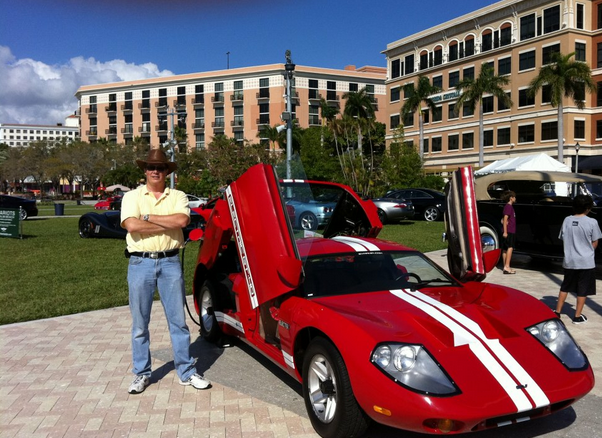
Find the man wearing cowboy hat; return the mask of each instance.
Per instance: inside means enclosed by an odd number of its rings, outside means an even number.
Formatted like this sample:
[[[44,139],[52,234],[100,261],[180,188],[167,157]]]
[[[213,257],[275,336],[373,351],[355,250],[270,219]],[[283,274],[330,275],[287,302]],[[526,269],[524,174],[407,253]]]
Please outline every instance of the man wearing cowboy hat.
[[[168,324],[176,371],[180,379],[180,384],[191,386],[197,389],[208,389],[211,383],[196,372],[195,362],[190,353],[190,335],[185,316],[185,292],[179,253],[184,241],[182,229],[191,221],[187,197],[183,192],[166,187],[166,176],[176,170],[176,163],[168,161],[164,152],[158,149],[151,149],[146,160],[136,160],[139,167],[146,173],[146,184],[125,194],[122,201],[121,226],[127,230],[126,242],[129,258],[128,277],[130,310],[132,317],[132,339],[133,373],[137,375],[127,391],[132,394],[142,393],[150,383],[151,365],[149,325],[154,292],[158,289]]]

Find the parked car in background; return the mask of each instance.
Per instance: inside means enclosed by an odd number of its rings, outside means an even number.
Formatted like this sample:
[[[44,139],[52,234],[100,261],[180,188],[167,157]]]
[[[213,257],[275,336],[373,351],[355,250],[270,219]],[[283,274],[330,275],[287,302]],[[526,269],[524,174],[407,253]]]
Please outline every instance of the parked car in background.
[[[293,227],[309,231],[314,231],[327,225],[338,201],[339,193],[334,192],[326,186],[316,190],[316,193],[312,193],[309,188],[308,183],[302,184],[292,184],[287,181],[281,183],[283,194],[287,206],[287,213],[291,219]]]
[[[33,217],[38,215],[38,210],[35,199],[28,199],[16,196],[0,195],[0,208],[19,209],[21,206],[20,215],[20,220],[25,220],[29,217]]]
[[[112,196],[98,202],[93,206],[97,210],[119,210],[120,208],[120,204],[122,196],[118,195],[119,196]]]
[[[188,194],[185,196],[187,196],[189,203],[189,207],[192,208],[198,208],[207,203],[208,199],[206,198],[202,198],[195,195]]]
[[[436,221],[442,219],[446,210],[446,200],[445,193],[433,189],[425,188],[407,188],[403,189],[396,189],[388,191],[384,196],[388,198],[404,199],[413,203],[415,216],[423,219],[427,221]]]
[[[383,224],[399,222],[405,219],[413,219],[415,212],[414,207],[411,201],[400,198],[386,196],[381,198],[371,199],[377,208],[379,218]]]
[[[513,206],[516,213],[517,225],[515,253],[526,254],[536,258],[563,259],[563,243],[558,237],[564,218],[572,214],[572,199],[578,194],[592,195],[588,188],[602,183],[602,177],[591,175],[549,171],[512,171],[501,173],[494,173],[475,177],[475,192],[483,249],[499,248],[503,232],[501,222],[503,209],[505,202],[502,198],[505,191],[510,190],[516,192],[516,201]],[[602,228],[602,206],[595,205],[590,215],[597,220]],[[596,252],[596,263],[602,263],[602,250],[599,246]]]
[[[191,292],[200,321],[202,338],[213,343],[229,342],[229,336],[241,340],[275,364],[298,382],[310,422],[319,435],[326,438],[362,436],[372,420],[399,429],[442,436],[485,430],[549,415],[576,402],[594,387],[594,374],[586,357],[563,324],[545,303],[513,288],[454,277],[416,250],[376,238],[382,227],[373,202],[363,200],[350,188],[340,184],[294,181],[302,187],[339,190],[336,206],[320,238],[311,233],[297,233],[286,212],[284,194],[294,186],[282,187],[273,168],[258,163],[229,185],[224,199],[218,199],[202,233],[195,229],[192,239],[202,238]],[[476,214],[472,215],[469,252],[480,249]],[[500,251],[479,255],[488,271],[494,268]],[[475,214],[474,196],[465,199],[469,210]],[[465,259],[462,251],[452,251],[450,257]],[[462,214],[454,222],[466,226]]]
[[[78,223],[78,232],[81,238],[116,238],[125,239],[127,231],[120,226],[120,211],[109,211],[104,213],[89,212],[82,215]],[[185,238],[187,238],[190,231],[204,225],[204,220],[203,216],[199,214],[198,209],[191,209],[191,220],[188,226],[183,229]]]

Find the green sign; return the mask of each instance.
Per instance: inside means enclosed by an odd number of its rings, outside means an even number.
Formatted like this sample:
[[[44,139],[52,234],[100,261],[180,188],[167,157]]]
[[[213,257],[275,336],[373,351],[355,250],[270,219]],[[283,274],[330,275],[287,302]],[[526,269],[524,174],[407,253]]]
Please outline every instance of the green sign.
[[[20,238],[21,236],[20,230],[19,209],[3,208],[0,211],[0,237],[9,237]]]

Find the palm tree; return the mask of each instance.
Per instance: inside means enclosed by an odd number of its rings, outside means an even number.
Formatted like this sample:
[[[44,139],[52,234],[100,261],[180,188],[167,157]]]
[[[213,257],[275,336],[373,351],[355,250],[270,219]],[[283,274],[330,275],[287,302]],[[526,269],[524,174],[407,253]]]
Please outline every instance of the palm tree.
[[[365,120],[374,118],[375,112],[372,95],[371,97],[368,93],[365,87],[356,92],[351,91],[344,94],[343,97],[346,101],[343,114],[357,119],[358,123],[357,130],[358,128],[358,150],[361,155],[362,151],[362,120]]]
[[[403,87],[405,96],[407,96],[407,100],[403,105],[401,111],[402,117],[405,118],[408,114],[412,114],[419,110],[419,154],[422,161],[424,153],[423,110],[419,109],[424,101],[433,113],[437,108],[430,96],[441,91],[440,88],[431,84],[429,78],[421,74],[418,79],[417,87],[413,83],[407,84]]]
[[[583,109],[585,105],[585,101],[580,99],[585,95],[584,91],[587,90],[592,93],[597,92],[597,86],[592,77],[591,70],[588,64],[579,61],[571,60],[575,53],[574,52],[566,55],[556,52],[551,55],[551,62],[541,67],[537,76],[530,82],[529,89],[529,93],[532,97],[545,85],[550,86],[550,91],[551,105],[558,108],[558,121],[557,125],[558,133],[558,161],[563,161],[563,138],[564,134],[563,125],[563,98],[571,98],[579,109]]]
[[[324,143],[324,128],[332,123],[332,122],[336,117],[339,112],[337,108],[329,105],[327,101],[323,98],[321,98],[320,103],[320,110],[322,119],[321,121],[322,125],[321,132],[321,147]]]
[[[277,126],[272,127],[268,125],[264,125],[258,133],[257,137],[268,140],[270,145],[270,150],[276,150],[275,145],[277,143],[280,149],[283,149],[283,143],[284,145],[283,136],[283,132],[279,131]]]
[[[511,107],[513,104],[510,98],[505,92],[503,87],[508,85],[510,81],[508,77],[495,75],[493,66],[488,63],[483,63],[477,79],[465,78],[456,85],[456,89],[461,93],[456,105],[456,111],[466,104],[473,112],[478,102],[479,106],[479,167],[484,166],[484,140],[483,117],[483,97],[486,93],[492,95],[503,102],[507,107]]]

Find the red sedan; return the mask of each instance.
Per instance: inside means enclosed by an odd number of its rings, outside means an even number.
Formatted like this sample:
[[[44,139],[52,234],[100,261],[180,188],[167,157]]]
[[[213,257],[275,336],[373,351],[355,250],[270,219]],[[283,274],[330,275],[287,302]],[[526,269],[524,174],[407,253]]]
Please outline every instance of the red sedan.
[[[207,222],[198,257],[193,288],[196,309],[202,320],[201,332],[206,340],[215,342],[232,335],[253,346],[301,383],[307,411],[314,428],[322,437],[345,437],[362,435],[372,420],[399,429],[436,434],[478,431],[547,415],[571,405],[591,390],[595,379],[588,361],[563,324],[547,306],[528,295],[513,289],[478,281],[495,265],[499,252],[482,254],[473,197],[463,196],[464,188],[450,193],[457,215],[449,217],[456,225],[451,227],[450,254],[462,278],[455,278],[419,252],[405,246],[376,239],[381,227],[374,204],[361,198],[348,187],[330,183],[279,180],[271,166],[256,165],[231,185],[210,211],[206,209]],[[335,209],[325,228],[318,231],[294,230],[281,193],[336,199]]]

